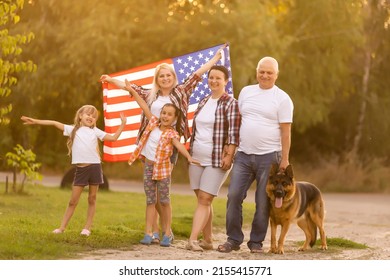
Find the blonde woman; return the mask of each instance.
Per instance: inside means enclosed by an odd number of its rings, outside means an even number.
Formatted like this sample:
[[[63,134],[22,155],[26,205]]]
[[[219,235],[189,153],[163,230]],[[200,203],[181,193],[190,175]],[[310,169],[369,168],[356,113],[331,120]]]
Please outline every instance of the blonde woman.
[[[73,125],[68,125],[52,120],[43,120],[22,116],[21,119],[26,125],[40,125],[53,126],[62,131],[65,136],[69,136],[67,143],[69,154],[72,158],[72,164],[76,165],[76,170],[73,184],[71,197],[59,228],[55,229],[52,233],[59,234],[64,232],[75,210],[82,192],[85,186],[89,185],[88,206],[86,223],[80,234],[84,236],[89,236],[90,234],[96,207],[96,197],[99,185],[103,183],[103,173],[102,171],[98,140],[105,141],[114,141],[118,139],[122,132],[126,123],[126,119],[123,113],[121,113],[121,124],[114,134],[109,134],[96,127],[96,122],[98,118],[98,111],[93,105],[83,105],[77,112],[75,116]]]
[[[151,89],[146,89],[131,83],[129,84],[147,104],[151,111],[151,113],[157,117],[160,117],[161,110],[165,104],[172,103],[179,109],[178,122],[174,126],[180,137],[184,137],[185,142],[189,138],[190,134],[188,123],[187,114],[189,103],[189,99],[196,86],[202,79],[202,75],[221,59],[223,50],[228,44],[224,44],[208,62],[204,64],[189,76],[182,84],[178,84],[177,76],[172,66],[166,63],[159,64],[156,68]],[[126,86],[125,82],[113,78],[105,74],[100,77],[101,82],[107,82],[113,84],[119,88],[126,90],[125,87]],[[138,133],[137,142],[138,143],[140,138],[148,124],[148,120],[143,112],[141,116],[141,125]],[[159,236],[157,222],[157,216],[154,228],[155,243],[159,243]],[[171,158],[171,163],[175,164],[177,160],[178,156],[177,150],[175,148]],[[161,208],[159,202],[156,205],[157,212],[161,214]],[[162,231],[164,234],[165,230],[162,226]],[[164,225],[164,220],[160,222]]]

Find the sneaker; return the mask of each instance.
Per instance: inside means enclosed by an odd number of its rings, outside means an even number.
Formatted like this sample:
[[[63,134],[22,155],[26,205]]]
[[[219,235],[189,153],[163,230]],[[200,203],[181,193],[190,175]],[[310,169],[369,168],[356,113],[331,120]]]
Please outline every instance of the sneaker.
[[[171,229],[171,234],[172,242],[174,239],[174,234],[172,230]],[[162,236],[166,235],[165,234],[165,232],[162,232]]]
[[[80,234],[83,236],[88,236],[86,237],[90,236],[91,232],[87,229],[83,229]]]
[[[188,243],[187,243],[185,248],[188,250],[194,251],[203,252],[203,248],[201,247],[200,246],[196,240],[188,240]]]
[[[63,233],[63,230],[62,230],[58,228],[54,230],[53,229],[52,233],[57,234],[59,234]]]
[[[150,245],[152,243],[153,237],[147,234],[145,234],[144,237],[140,242],[141,244],[146,245]]]
[[[160,242],[160,246],[167,247],[169,247],[171,244],[173,240],[172,236],[173,235],[169,236],[164,235],[162,241]]]
[[[151,243],[155,244],[159,244],[160,242],[160,236],[158,232],[154,232],[153,234],[153,238]]]

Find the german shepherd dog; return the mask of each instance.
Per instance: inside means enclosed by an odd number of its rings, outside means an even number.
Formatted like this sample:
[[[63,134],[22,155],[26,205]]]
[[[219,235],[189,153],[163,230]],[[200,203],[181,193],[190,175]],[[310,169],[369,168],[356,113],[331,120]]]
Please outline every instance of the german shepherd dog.
[[[299,251],[308,250],[308,246],[313,247],[317,238],[317,227],[319,230],[321,241],[321,249],[326,250],[327,246],[324,228],[324,218],[325,214],[324,203],[320,190],[313,184],[306,182],[295,182],[292,166],[290,165],[283,171],[279,171],[279,166],[275,163],[271,168],[268,183],[266,189],[270,202],[271,247],[269,252],[280,254],[284,254],[284,244],[286,235],[292,222],[296,222],[299,227],[305,232],[306,239]],[[276,237],[277,225],[281,225],[281,230],[277,246],[276,245]]]

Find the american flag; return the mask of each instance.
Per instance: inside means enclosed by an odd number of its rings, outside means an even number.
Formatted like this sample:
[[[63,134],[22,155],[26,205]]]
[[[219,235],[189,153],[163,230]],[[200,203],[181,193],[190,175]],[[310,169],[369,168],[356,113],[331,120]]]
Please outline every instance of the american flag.
[[[105,130],[108,133],[114,133],[120,125],[120,112],[124,112],[127,117],[127,124],[118,140],[113,142],[106,141],[103,145],[103,160],[109,162],[127,161],[136,147],[135,143],[140,126],[141,110],[135,100],[130,96],[128,92],[118,88],[111,84],[103,83],[103,103]],[[186,78],[214,56],[216,51],[223,45],[219,45],[173,58],[166,59],[138,67],[112,74],[110,76],[121,81],[128,80],[147,89],[151,88],[155,69],[160,63],[167,63],[173,66],[177,75],[179,84],[183,82]],[[190,98],[190,103],[188,113],[189,126],[191,131],[193,115],[200,100],[210,93],[207,81],[207,73],[205,73]],[[229,94],[233,95],[233,89],[229,50],[229,45],[224,50],[222,57],[217,63],[226,66],[230,73],[230,78],[226,90]]]

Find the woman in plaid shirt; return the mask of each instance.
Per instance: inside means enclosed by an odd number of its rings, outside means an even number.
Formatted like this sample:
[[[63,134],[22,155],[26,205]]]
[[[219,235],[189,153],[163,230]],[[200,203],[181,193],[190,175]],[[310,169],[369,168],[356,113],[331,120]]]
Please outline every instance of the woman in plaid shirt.
[[[210,68],[220,60],[222,56],[221,52],[228,45],[226,44],[220,48],[211,59],[196,70],[181,84],[178,83],[177,76],[173,67],[166,63],[160,64],[156,67],[151,90],[139,86],[133,83],[130,83],[131,87],[139,94],[142,99],[146,101],[153,115],[159,117],[162,108],[165,104],[170,103],[174,104],[179,110],[179,116],[175,128],[179,135],[179,136],[183,136],[185,142],[190,136],[190,132],[188,124],[187,114],[189,103],[189,99],[196,86],[202,79],[202,75],[207,72]],[[105,74],[100,77],[100,81],[111,83],[122,89],[125,89],[125,82],[111,77]],[[144,113],[141,116],[141,125],[139,131],[138,131],[137,142],[138,143],[149,122]],[[159,240],[158,224],[157,223],[158,216],[156,214],[156,219],[154,223],[154,230],[155,242]],[[175,165],[179,154],[175,150],[171,158],[172,163]],[[157,209],[159,213],[161,206],[157,202]],[[165,228],[162,225],[162,232],[166,232]],[[164,224],[163,219],[160,223]]]
[[[146,245],[152,244],[153,238],[153,225],[156,212],[155,206],[158,198],[161,205],[161,215],[164,222],[163,228],[166,229],[160,245],[165,247],[169,247],[173,239],[171,227],[172,216],[171,212],[170,195],[169,191],[170,187],[172,167],[172,163],[170,159],[173,153],[174,147],[188,159],[188,162],[197,164],[180,141],[179,133],[173,127],[173,123],[178,122],[179,110],[173,103],[168,103],[163,106],[159,118],[153,115],[147,104],[133,88],[129,82],[125,80],[126,85],[125,87],[135,99],[143,111],[145,116],[149,121],[138,143],[137,147],[129,159],[129,164],[132,164],[137,158],[141,158],[144,162],[144,186],[146,197],[146,222],[144,238],[140,242]]]
[[[190,144],[190,152],[194,160],[199,161],[201,165],[190,165],[189,170],[190,184],[197,197],[198,203],[194,215],[191,236],[186,246],[187,250],[200,251],[213,249],[212,238],[212,219],[213,215],[212,202],[217,195],[221,186],[226,179],[231,169],[236,148],[239,143],[239,129],[241,121],[237,100],[227,94],[225,88],[229,79],[229,72],[224,66],[214,65],[208,73],[208,85],[212,93],[199,102],[198,107],[194,114],[193,129],[193,133]],[[197,241],[198,237],[202,231],[203,235],[203,240]]]

